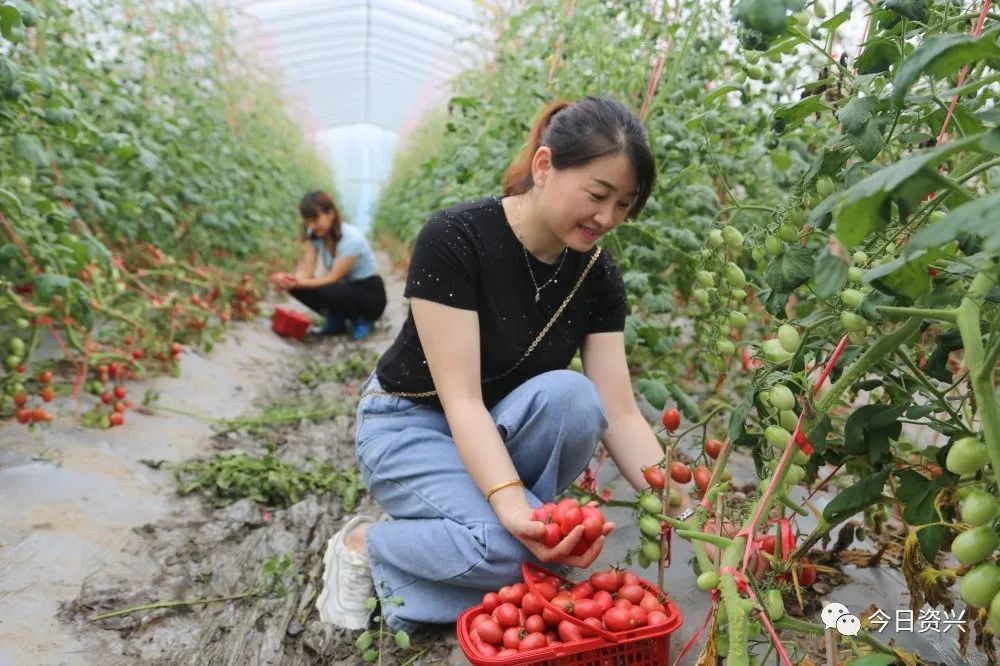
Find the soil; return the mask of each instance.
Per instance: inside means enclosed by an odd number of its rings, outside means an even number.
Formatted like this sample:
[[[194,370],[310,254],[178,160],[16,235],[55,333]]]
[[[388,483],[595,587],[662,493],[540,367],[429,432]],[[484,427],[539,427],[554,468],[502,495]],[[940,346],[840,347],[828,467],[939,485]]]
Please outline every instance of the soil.
[[[323,547],[348,514],[337,493],[309,494],[286,508],[243,499],[227,505],[198,494],[179,495],[170,465],[233,450],[261,456],[272,445],[280,460],[300,466],[316,459],[341,469],[355,467],[353,414],[365,372],[340,380],[302,382],[300,375],[310,364],[362,359],[367,363],[390,344],[406,314],[401,275],[386,272],[390,306],[373,335],[360,344],[341,337],[308,344],[285,340],[270,332],[268,318],[234,325],[211,353],[185,352],[179,378],[162,377],[129,385],[132,395],[155,391],[160,408],[129,412],[126,425],[109,431],[85,429],[72,418],[73,402],[56,402],[61,416],[48,428],[31,434],[15,423],[0,427],[0,502],[10,509],[0,527],[0,664],[360,664],[361,652],[355,645],[358,634],[320,623],[313,605],[321,580]],[[839,601],[857,613],[877,601],[885,612],[909,607],[896,551],[887,550],[881,567],[865,568],[865,559],[879,548],[870,542],[850,544],[835,558],[816,551],[812,560],[841,568],[842,574],[822,574],[800,610],[793,596],[785,596],[789,612],[816,620],[824,602]],[[694,586],[688,543],[673,539],[673,565],[666,571],[665,588],[686,618],[671,640],[673,659],[701,625],[709,606],[709,597]],[[382,651],[382,664],[466,664],[451,625],[428,628],[411,637],[411,649],[399,649],[388,636]],[[259,413],[270,405],[317,403],[342,407],[341,415],[315,423],[307,420],[221,434],[201,415],[230,419]],[[258,588],[264,563],[287,557],[286,593],[271,591],[234,600],[145,610],[94,622],[97,614],[163,601],[235,597]],[[956,634],[887,633],[884,637],[936,664],[987,663],[959,656]],[[594,569],[620,562],[640,539],[630,510],[612,507],[606,513],[617,525]],[[632,495],[611,461],[600,470],[599,486],[610,486],[618,499]],[[754,468],[749,456],[735,455],[731,469],[736,479],[751,479]],[[796,645],[824,663],[822,642],[795,636]],[[379,509],[363,494],[354,510],[378,515]],[[655,569],[629,568],[655,582]],[[820,509],[832,495],[813,498]],[[681,663],[694,664],[697,647]],[[807,531],[813,524],[802,518],[798,527]]]

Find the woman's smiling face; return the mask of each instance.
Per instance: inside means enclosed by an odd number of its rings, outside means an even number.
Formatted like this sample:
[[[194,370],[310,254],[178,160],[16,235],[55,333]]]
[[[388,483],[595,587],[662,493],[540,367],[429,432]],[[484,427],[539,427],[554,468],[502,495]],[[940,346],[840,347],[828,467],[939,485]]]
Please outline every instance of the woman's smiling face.
[[[535,165],[540,168],[535,179],[541,192],[538,202],[540,212],[550,231],[565,245],[578,252],[588,252],[602,236],[622,223],[632,207],[636,194],[637,184],[634,170],[626,154],[620,153],[593,160],[582,166],[556,170],[546,156],[536,155]],[[538,150],[548,153],[548,149],[543,147]]]

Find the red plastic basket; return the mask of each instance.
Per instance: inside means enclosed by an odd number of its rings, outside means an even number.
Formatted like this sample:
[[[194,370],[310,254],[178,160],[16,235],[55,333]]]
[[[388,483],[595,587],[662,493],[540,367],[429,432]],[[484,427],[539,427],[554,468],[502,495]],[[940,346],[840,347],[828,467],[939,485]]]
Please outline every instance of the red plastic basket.
[[[298,311],[282,308],[276,308],[272,317],[272,329],[281,336],[291,337],[298,340],[302,340],[305,336],[311,323],[310,318],[305,314]]]
[[[598,633],[597,637],[551,647],[540,648],[514,656],[500,657],[485,657],[475,651],[469,627],[472,619],[483,610],[481,605],[468,609],[459,616],[457,623],[458,641],[472,666],[511,666],[529,664],[541,666],[616,666],[620,664],[631,666],[663,666],[670,663],[670,639],[673,632],[682,625],[683,617],[673,602],[667,598],[665,605],[669,622],[656,626],[649,626],[623,632],[610,632],[592,627],[562,611],[539,595],[546,607],[562,619],[567,620],[591,633]],[[558,577],[561,582],[570,585],[574,583],[542,567],[527,562],[522,565],[523,580],[532,592],[538,591],[530,574],[537,572]],[[657,589],[651,582],[640,579],[640,586],[652,591]]]

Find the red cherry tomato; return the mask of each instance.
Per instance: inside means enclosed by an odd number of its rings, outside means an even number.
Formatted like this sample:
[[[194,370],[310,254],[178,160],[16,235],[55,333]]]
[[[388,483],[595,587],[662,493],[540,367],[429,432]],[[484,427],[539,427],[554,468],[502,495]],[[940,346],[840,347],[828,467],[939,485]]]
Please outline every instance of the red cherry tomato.
[[[802,560],[803,565],[798,574],[798,579],[800,586],[807,588],[811,587],[816,581],[816,570],[808,564],[806,560]]]
[[[618,598],[627,600],[634,604],[640,603],[643,599],[646,593],[642,587],[638,585],[624,585],[618,592]]]
[[[526,617],[524,628],[529,634],[539,632],[544,633],[546,626],[544,619],[540,614],[534,614]]]
[[[522,638],[521,633],[522,629],[519,627],[512,627],[506,629],[503,634],[502,641],[503,646],[510,649],[518,649]]]
[[[604,521],[596,517],[586,517],[583,521],[584,530],[583,537],[583,541],[590,543],[594,542],[599,537],[602,535],[604,528]]]
[[[501,603],[498,593],[494,592],[489,592],[483,595],[482,606],[485,613],[492,613]]]
[[[631,622],[632,620],[630,611],[626,608],[616,607],[612,607],[605,612],[603,616],[603,622],[606,629],[612,632],[619,632],[626,631],[631,628]]]
[[[53,378],[53,373],[49,371],[45,371],[39,374],[39,381],[44,384],[47,384],[51,382]]]
[[[583,640],[583,636],[582,629],[577,625],[565,620],[561,620],[558,625],[557,630],[560,639],[564,642],[568,643]]]
[[[577,599],[573,609],[573,615],[578,618],[582,619],[591,618],[599,618],[604,612],[601,606],[597,602],[592,599],[585,598],[583,599]]]
[[[111,427],[119,426],[124,424],[124,415],[120,412],[114,412],[109,416],[109,420]]]
[[[707,468],[703,466],[699,466],[694,469],[693,474],[695,484],[702,495],[705,492],[711,479],[711,471]]]
[[[639,579],[637,575],[630,571],[626,571],[622,573],[622,585],[640,585]]]
[[[614,600],[610,593],[604,590],[597,590],[593,596],[593,600],[601,606],[602,610],[606,611],[613,606]]]
[[[54,398],[54,391],[51,387],[47,386],[40,391],[40,396],[44,402],[51,402]]]
[[[114,395],[119,399],[123,399],[127,396],[127,391],[123,386],[119,386],[114,389]]]
[[[494,620],[503,628],[507,628],[519,626],[520,622],[520,613],[518,608],[512,603],[501,603],[493,612]]]
[[[676,431],[680,424],[680,415],[677,409],[672,408],[664,411],[662,415],[662,425],[670,432]]]
[[[594,572],[591,576],[589,581],[597,591],[615,592],[622,586],[622,573],[616,569],[612,569],[607,571]]]
[[[561,532],[563,535],[567,535],[578,525],[582,524],[583,520],[583,514],[579,508],[571,508],[564,512],[561,522],[559,521],[561,525]]]
[[[480,613],[473,617],[469,624],[470,631],[475,630],[482,622],[491,620],[490,614],[485,613]]]
[[[545,607],[538,595],[532,592],[524,593],[521,603],[521,607],[527,615],[539,615]]]
[[[480,623],[475,630],[480,639],[485,643],[496,646],[501,644],[503,636],[503,629],[495,620],[488,620]]]
[[[671,479],[680,484],[685,484],[691,481],[692,475],[690,468],[680,461],[672,461],[669,467]]]
[[[571,595],[576,599],[589,599],[594,596],[595,590],[592,584],[588,581],[584,581],[573,586],[570,591]]]
[[[540,632],[529,632],[520,642],[518,648],[519,652],[525,652],[536,649],[547,647],[548,641],[544,633]]]
[[[540,540],[542,544],[549,548],[555,547],[561,540],[563,535],[562,533],[560,524],[555,522],[546,524],[545,531]]]
[[[16,415],[17,421],[21,424],[27,424],[31,422],[32,418],[32,409],[21,408],[23,409],[19,409]]]
[[[705,443],[705,452],[710,458],[715,459],[720,455],[722,448],[722,442],[716,439],[708,439]]]
[[[659,611],[664,611],[665,607],[659,602],[655,596],[647,592],[643,598],[639,603],[639,606],[648,612]]]
[[[662,490],[665,486],[665,478],[663,472],[657,467],[652,466],[644,468],[643,473],[645,479],[649,486],[658,490]]]
[[[647,614],[647,626],[659,626],[668,622],[668,617],[664,612],[658,611],[653,611]]]
[[[554,598],[558,592],[557,585],[550,581],[543,581],[535,585],[536,593],[546,600],[550,600]]]

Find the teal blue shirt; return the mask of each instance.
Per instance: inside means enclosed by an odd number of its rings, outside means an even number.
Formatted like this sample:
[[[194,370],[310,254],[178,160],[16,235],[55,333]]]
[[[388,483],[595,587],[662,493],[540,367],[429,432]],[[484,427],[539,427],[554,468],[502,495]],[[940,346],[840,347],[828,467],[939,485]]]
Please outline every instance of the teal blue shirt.
[[[342,222],[341,229],[342,237],[336,247],[336,253],[338,257],[357,257],[344,281],[356,281],[371,277],[377,274],[377,262],[373,251],[365,235],[358,227]],[[327,272],[333,267],[334,258],[329,252],[323,239],[313,238],[311,242],[316,248],[320,259]]]

